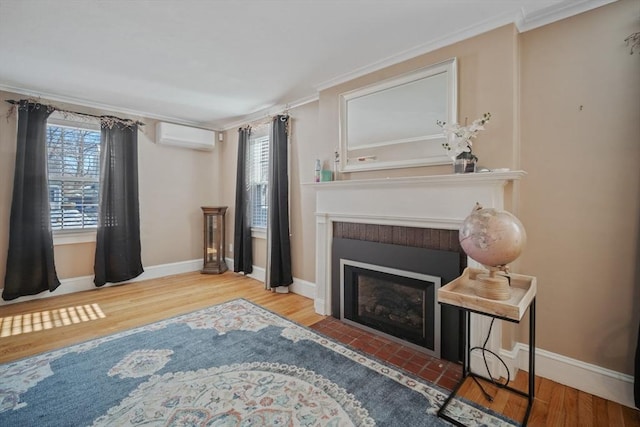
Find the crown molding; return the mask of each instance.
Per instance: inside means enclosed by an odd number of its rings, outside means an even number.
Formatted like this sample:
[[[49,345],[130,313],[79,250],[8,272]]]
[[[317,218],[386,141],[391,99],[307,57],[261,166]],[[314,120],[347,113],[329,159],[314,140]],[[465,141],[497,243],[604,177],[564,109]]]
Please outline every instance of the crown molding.
[[[468,27],[433,41],[399,53],[368,65],[317,84],[315,88],[319,92],[396,64],[436,50],[509,24],[515,24],[519,32],[523,32],[600,7],[619,0],[572,0],[531,12],[521,10],[514,15],[510,13],[502,15]]]
[[[528,13],[523,13],[514,21],[519,32],[525,32],[566,18],[577,15],[602,6],[618,1],[619,0],[578,0],[542,9]]]
[[[315,86],[317,91],[322,91],[327,89],[363,76],[379,70],[419,56],[464,40],[481,34],[494,29],[514,22],[512,14],[504,14],[504,15],[487,20],[447,35],[443,37],[401,52],[357,69],[335,77],[329,80],[320,83]]]
[[[205,128],[211,130],[218,131],[218,129],[213,129],[209,126],[200,122],[193,121],[189,121],[170,116],[156,114],[150,112],[130,109],[120,106],[89,101],[85,99],[59,95],[51,93],[16,87],[0,84],[0,91],[9,92],[34,98],[42,98],[54,102],[66,103],[89,108],[92,108],[103,111],[116,112],[120,114],[134,116],[142,119],[144,118],[201,128]]]
[[[116,112],[122,114],[151,119],[221,132],[247,124],[249,122],[261,119],[270,115],[277,114],[291,108],[295,108],[318,100],[319,96],[317,92],[311,95],[286,104],[281,104],[269,107],[248,115],[239,120],[233,122],[227,123],[222,122],[214,126],[210,123],[206,123],[194,121],[189,121],[171,116],[161,115],[150,112],[130,109],[121,106],[92,102],[85,99],[65,96],[39,91],[0,84],[0,91],[8,92],[35,98],[42,98],[54,102],[66,103],[84,107]]]

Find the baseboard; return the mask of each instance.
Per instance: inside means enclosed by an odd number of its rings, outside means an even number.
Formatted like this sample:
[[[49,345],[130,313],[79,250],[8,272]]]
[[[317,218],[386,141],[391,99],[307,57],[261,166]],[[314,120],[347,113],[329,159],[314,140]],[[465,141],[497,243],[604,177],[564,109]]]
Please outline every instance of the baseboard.
[[[246,275],[246,276],[254,279],[259,281],[263,283],[265,282],[266,275],[266,271],[264,268],[260,267],[254,265],[252,273]],[[225,261],[230,271],[234,271],[234,263],[233,258],[225,258]]]
[[[248,274],[247,276],[259,281],[263,283],[264,285],[266,278],[266,271],[264,268],[260,267],[254,265],[252,273]]]
[[[129,281],[115,284],[105,284],[104,287],[115,286],[127,283],[135,282],[163,277],[189,272],[198,271],[202,266],[202,259],[197,259],[146,267],[144,267],[145,271],[139,276]],[[91,275],[65,279],[60,280],[61,284],[54,292],[42,292],[36,295],[26,296],[9,301],[0,300],[0,306],[21,302],[45,298],[67,294],[89,290],[96,289],[93,281],[95,276]]]
[[[178,262],[159,265],[149,267],[145,267],[145,271],[139,276],[128,282],[134,282],[152,279],[190,272],[202,270],[203,263],[202,259],[191,260]]]
[[[473,351],[470,356],[470,365],[472,372],[477,373],[488,378],[489,374],[487,371],[487,364],[490,371],[491,378],[506,378],[507,372],[502,364],[492,355],[488,353],[486,355],[486,366],[485,364],[485,360],[481,351]],[[518,369],[514,370],[507,359],[501,352],[501,358],[505,361],[511,379],[515,378]]]
[[[293,281],[294,280],[293,284],[289,287],[291,292],[311,299],[315,299],[315,283],[293,277]],[[266,271],[264,268],[253,265],[253,273],[246,275],[265,284],[266,276]],[[226,262],[230,270],[233,270],[233,259],[226,258]]]
[[[536,375],[618,403],[635,409],[633,394],[633,384],[634,380],[632,376],[587,363],[542,349],[536,348],[535,367]],[[529,346],[518,342],[512,350],[501,350],[500,355],[508,365],[528,371]]]
[[[310,299],[315,299],[316,290],[315,283],[309,282],[305,280],[299,279],[294,277],[294,283],[290,287],[292,292]]]

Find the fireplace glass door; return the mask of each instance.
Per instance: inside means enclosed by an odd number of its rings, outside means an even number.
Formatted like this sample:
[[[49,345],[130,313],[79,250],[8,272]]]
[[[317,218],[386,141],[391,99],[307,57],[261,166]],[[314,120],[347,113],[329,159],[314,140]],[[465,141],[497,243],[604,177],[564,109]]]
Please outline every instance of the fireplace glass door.
[[[429,353],[439,356],[440,344],[439,306],[436,301],[435,291],[440,285],[440,279],[436,277],[347,261],[343,261],[343,293],[342,316],[343,320],[361,327],[374,330],[394,340],[412,344]]]

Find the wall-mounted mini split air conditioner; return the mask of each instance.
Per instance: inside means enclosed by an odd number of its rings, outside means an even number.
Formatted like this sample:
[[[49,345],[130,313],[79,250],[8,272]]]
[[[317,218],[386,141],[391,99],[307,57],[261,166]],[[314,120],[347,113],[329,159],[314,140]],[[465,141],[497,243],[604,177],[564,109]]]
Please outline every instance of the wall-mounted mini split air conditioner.
[[[158,145],[166,145],[190,149],[209,151],[213,150],[215,145],[215,131],[203,129],[163,122],[158,122],[156,126],[156,136],[155,140]]]

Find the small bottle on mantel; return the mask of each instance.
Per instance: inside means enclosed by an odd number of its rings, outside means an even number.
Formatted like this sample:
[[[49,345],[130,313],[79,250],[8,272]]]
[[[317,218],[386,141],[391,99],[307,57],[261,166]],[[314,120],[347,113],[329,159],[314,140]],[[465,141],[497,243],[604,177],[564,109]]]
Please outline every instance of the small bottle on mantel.
[[[338,181],[339,177],[338,175],[339,173],[340,159],[338,150],[337,149],[334,153],[334,159],[333,170],[334,168],[333,179]]]
[[[315,182],[320,182],[321,172],[321,163],[320,159],[316,159],[315,162],[315,173],[314,178]]]

